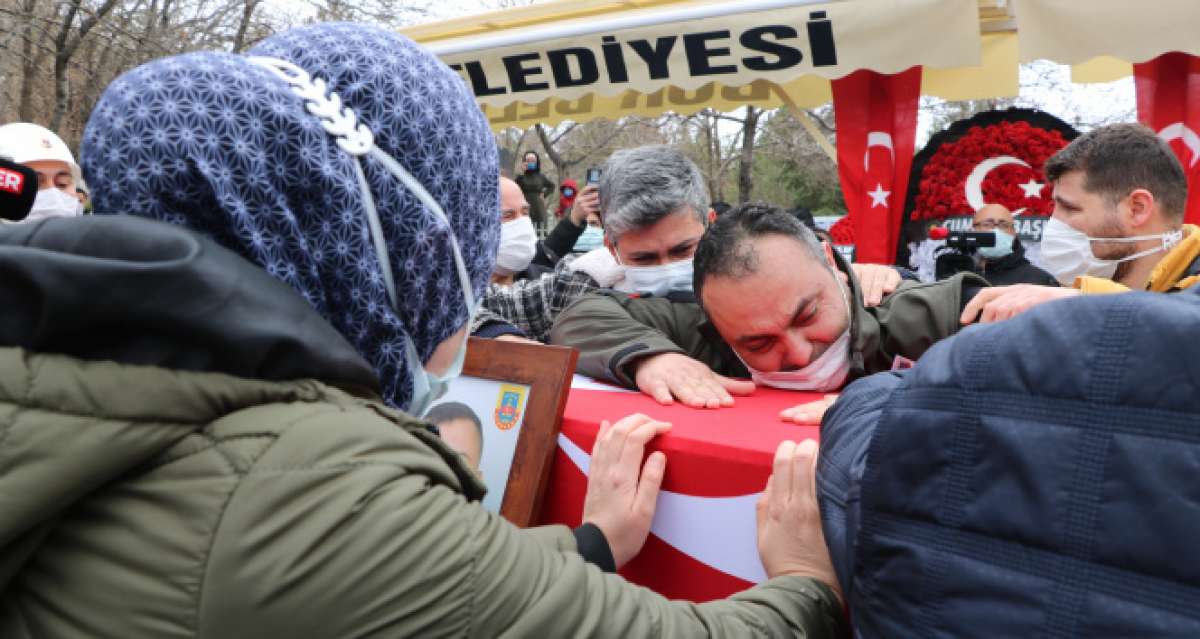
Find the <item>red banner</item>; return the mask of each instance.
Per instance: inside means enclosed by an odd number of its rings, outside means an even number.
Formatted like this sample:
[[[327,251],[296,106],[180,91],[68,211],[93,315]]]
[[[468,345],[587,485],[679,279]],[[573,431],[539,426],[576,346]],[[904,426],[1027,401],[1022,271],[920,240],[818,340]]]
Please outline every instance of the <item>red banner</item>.
[[[921,67],[914,67],[900,74],[888,75],[862,69],[831,83],[836,124],[839,176],[856,243],[856,262],[890,264],[894,262],[904,207],[904,202],[914,151],[918,104],[921,84]]]
[[[1200,224],[1200,139],[1200,57],[1175,52],[1165,54],[1147,62],[1134,65],[1138,116],[1139,120],[1157,132],[1159,136],[1168,142],[1180,160],[1188,177],[1189,191],[1185,221],[1192,224]]]

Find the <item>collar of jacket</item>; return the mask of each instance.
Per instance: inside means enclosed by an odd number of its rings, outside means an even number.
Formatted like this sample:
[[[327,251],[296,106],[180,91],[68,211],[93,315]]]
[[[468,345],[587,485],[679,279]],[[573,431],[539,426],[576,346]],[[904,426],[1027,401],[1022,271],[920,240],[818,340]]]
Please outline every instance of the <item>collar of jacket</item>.
[[[1168,251],[1152,271],[1144,289],[1153,292],[1165,292],[1184,289],[1200,282],[1200,232],[1200,227],[1186,223],[1182,227],[1184,238]]]
[[[14,346],[36,353],[61,354],[88,361],[108,361],[182,371],[220,373],[253,380],[277,381],[313,378],[367,397],[379,394],[374,371],[352,346],[293,289],[218,244],[180,227],[128,216],[86,216],[7,226],[0,230],[0,307],[5,309],[0,325],[0,346]]]

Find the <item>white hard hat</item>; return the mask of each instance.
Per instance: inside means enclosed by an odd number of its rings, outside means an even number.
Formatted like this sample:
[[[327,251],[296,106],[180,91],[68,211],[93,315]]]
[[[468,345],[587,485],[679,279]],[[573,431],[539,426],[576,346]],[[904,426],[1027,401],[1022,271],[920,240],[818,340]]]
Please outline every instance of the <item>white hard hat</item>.
[[[0,155],[8,158],[17,163],[23,164],[33,161],[62,161],[70,166],[73,177],[78,181],[80,177],[80,170],[70,150],[60,137],[45,127],[30,123],[11,123],[0,127]]]

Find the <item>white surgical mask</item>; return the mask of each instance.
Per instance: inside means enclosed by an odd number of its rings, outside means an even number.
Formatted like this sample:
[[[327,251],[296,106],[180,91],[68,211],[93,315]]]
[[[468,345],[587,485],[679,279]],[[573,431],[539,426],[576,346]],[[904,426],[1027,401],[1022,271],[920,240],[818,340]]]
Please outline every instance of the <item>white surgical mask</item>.
[[[535,254],[536,248],[536,234],[531,219],[526,215],[501,224],[501,237],[496,262],[495,271],[502,275],[511,275],[525,270],[529,266]]]
[[[639,293],[662,297],[673,291],[691,291],[693,287],[693,257],[688,259],[651,266],[624,266],[625,284],[623,288]]]
[[[341,100],[335,92],[329,91],[323,80],[311,78],[308,73],[291,62],[267,57],[250,57],[249,60],[271,71],[291,86],[292,90],[306,100],[306,110],[321,118],[322,127],[337,140],[337,145],[352,158],[363,201],[368,229],[381,271],[381,275],[393,312],[401,314],[387,247],[383,237],[381,222],[362,165],[361,156],[368,155],[382,165],[410,191],[448,232],[450,248],[468,312],[466,324],[471,325],[478,308],[458,242],[448,218],[440,205],[408,171],[386,152],[374,145],[374,135]],[[441,375],[434,375],[426,369],[410,336],[406,335],[406,363],[411,376],[409,401],[406,410],[411,415],[422,418],[435,400],[444,395],[450,382],[462,374],[468,340],[463,341],[450,368]]]
[[[999,259],[1005,257],[1013,252],[1013,236],[998,230],[993,230],[992,232],[996,238],[994,246],[978,248],[978,254],[985,259]]]
[[[1096,238],[1090,237],[1058,219],[1052,217],[1044,227],[1040,248],[1042,267],[1066,287],[1072,285],[1078,276],[1088,275],[1111,279],[1119,264],[1161,251],[1169,250],[1182,239],[1182,229],[1168,233],[1117,238]],[[1113,242],[1135,242],[1161,238],[1161,245],[1113,261],[1099,258],[1093,253],[1091,241]]]
[[[80,215],[82,211],[82,205],[77,198],[57,188],[52,187],[38,190],[34,203],[24,221],[30,222],[55,217],[74,217]]]
[[[817,358],[798,370],[770,372],[759,371],[750,366],[738,353],[734,352],[750,372],[753,380],[757,384],[779,389],[803,391],[828,392],[839,390],[845,382],[850,369],[851,323],[853,319],[846,294],[845,289],[840,286],[847,311],[847,327],[839,337]]]

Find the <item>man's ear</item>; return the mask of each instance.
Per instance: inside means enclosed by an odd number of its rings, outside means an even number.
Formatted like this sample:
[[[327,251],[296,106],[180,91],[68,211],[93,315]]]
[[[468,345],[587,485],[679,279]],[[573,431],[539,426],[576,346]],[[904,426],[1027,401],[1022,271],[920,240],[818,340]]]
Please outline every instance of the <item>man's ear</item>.
[[[1151,192],[1145,189],[1136,189],[1130,193],[1127,199],[1129,209],[1128,222],[1132,228],[1140,228],[1153,220],[1158,208],[1158,203]]]
[[[827,262],[834,271],[839,271],[838,265],[833,255],[833,250],[830,244],[825,241],[821,242]]]
[[[707,215],[707,220],[710,225],[714,223],[717,219],[717,214],[714,209],[710,208]]]
[[[605,231],[603,243],[615,260],[620,264],[620,259],[616,249],[615,243],[610,240],[609,235]]]

